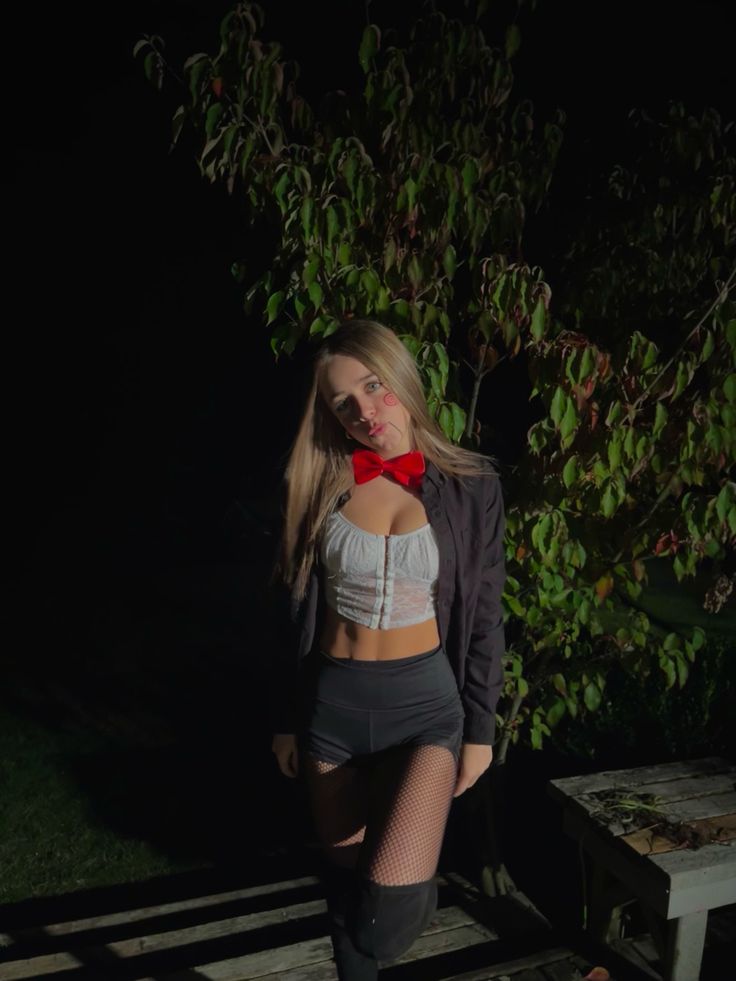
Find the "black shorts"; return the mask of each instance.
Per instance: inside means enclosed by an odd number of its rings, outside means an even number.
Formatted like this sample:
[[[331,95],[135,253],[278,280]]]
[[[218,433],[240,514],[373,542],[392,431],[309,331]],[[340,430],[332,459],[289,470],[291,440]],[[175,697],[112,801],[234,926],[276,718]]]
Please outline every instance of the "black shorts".
[[[322,651],[311,654],[305,661],[300,672],[300,722],[298,736],[300,749],[322,760],[338,763],[355,762],[398,746],[438,745],[448,748],[459,762],[464,719],[464,714],[453,671],[442,646],[429,651],[400,659],[371,661],[336,658]]]

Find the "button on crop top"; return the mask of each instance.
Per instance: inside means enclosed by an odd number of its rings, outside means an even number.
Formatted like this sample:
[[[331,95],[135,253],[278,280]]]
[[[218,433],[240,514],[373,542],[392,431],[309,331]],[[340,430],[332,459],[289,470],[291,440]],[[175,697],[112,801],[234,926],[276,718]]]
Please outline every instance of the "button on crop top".
[[[325,569],[325,597],[328,605],[342,617],[374,629],[387,629],[420,623],[435,617],[439,569],[439,552],[435,532],[429,524],[407,533],[386,536],[364,531],[344,517],[338,510],[327,519],[321,549],[321,556]]]

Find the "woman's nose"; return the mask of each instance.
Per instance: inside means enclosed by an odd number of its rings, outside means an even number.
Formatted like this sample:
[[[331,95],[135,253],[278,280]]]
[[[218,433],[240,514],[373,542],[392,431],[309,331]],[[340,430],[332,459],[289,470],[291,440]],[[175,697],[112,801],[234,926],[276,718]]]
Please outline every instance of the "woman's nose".
[[[375,414],[375,407],[369,402],[362,403],[358,400],[358,407],[359,417],[361,421],[366,421]]]

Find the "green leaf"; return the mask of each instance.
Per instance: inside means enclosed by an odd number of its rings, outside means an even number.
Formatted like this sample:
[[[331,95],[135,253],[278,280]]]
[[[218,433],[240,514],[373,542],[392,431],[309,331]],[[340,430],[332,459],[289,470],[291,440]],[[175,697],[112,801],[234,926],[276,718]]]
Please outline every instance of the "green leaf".
[[[599,708],[601,701],[601,693],[597,685],[593,682],[589,682],[584,689],[584,702],[589,711],[595,711]]]
[[[671,688],[675,684],[676,678],[676,672],[673,660],[664,655],[660,655],[660,667],[665,675],[667,688]]]
[[[452,279],[455,273],[457,263],[456,260],[456,252],[451,243],[445,250],[443,257],[443,267],[448,279]]]
[[[531,321],[531,332],[535,341],[539,342],[542,338],[544,334],[546,315],[546,310],[543,299],[540,296],[535,306]]]
[[[478,171],[476,163],[472,158],[468,158],[463,166],[462,173],[463,188],[466,195],[469,194],[478,177]]]
[[[211,138],[213,132],[218,122],[224,111],[222,103],[218,102],[209,108],[206,114],[205,127],[205,132],[207,139]]]
[[[510,611],[515,615],[523,618],[525,611],[521,604],[516,597],[504,593],[504,598]]]
[[[427,373],[429,374],[432,392],[436,395],[439,400],[444,396],[444,387],[440,373],[432,366],[427,366]]]
[[[315,309],[319,309],[322,303],[323,297],[323,289],[317,281],[314,281],[309,284],[308,291],[309,297],[312,304]]]
[[[447,378],[449,371],[449,360],[447,352],[444,346],[438,342],[434,342],[432,346],[444,380]]]
[[[586,345],[583,351],[581,362],[578,372],[578,380],[581,384],[590,376],[594,369],[596,362],[590,345]]]
[[[375,272],[371,269],[365,269],[361,275],[361,285],[369,297],[373,298],[377,296],[381,282]]]
[[[422,270],[421,265],[417,256],[413,255],[408,267],[408,276],[411,283],[415,290],[419,288],[422,280]]]
[[[521,35],[519,27],[515,24],[510,24],[506,31],[505,44],[505,50],[506,58],[510,60],[518,52],[521,42]]]
[[[643,363],[643,369],[647,369],[656,363],[658,353],[658,349],[654,342],[650,341],[646,351]]]
[[[657,437],[664,427],[668,419],[668,413],[666,408],[661,401],[657,403],[655,415],[655,420],[653,430],[653,436]]]
[[[302,280],[305,287],[309,288],[316,278],[320,267],[320,261],[319,257],[314,257],[308,261],[305,265],[302,276]]]
[[[664,650],[668,652],[672,651],[678,648],[679,642],[679,638],[677,634],[673,632],[671,632],[666,635],[662,645]]]
[[[452,438],[452,423],[453,425],[452,415],[449,407],[447,404],[443,404],[440,409],[439,418],[440,427],[449,440]]]
[[[567,710],[566,704],[564,698],[558,698],[547,711],[546,720],[549,726],[553,728],[557,725],[564,715]]]
[[[276,318],[281,308],[284,296],[283,291],[277,291],[269,297],[266,308],[267,318],[267,325],[270,325]]]
[[[331,247],[334,238],[338,235],[339,229],[339,218],[336,209],[330,205],[327,209],[327,241],[328,247]]]
[[[359,51],[359,60],[364,73],[369,73],[371,60],[374,58],[380,47],[380,33],[379,28],[375,25],[369,23],[364,30]]]
[[[550,411],[550,415],[556,427],[559,428],[565,409],[567,401],[567,396],[563,389],[558,386],[555,391],[551,402]]]
[[[570,488],[577,478],[578,470],[577,459],[573,454],[567,461],[563,469],[563,481],[567,489]]]
[[[467,419],[466,412],[460,406],[453,402],[450,406],[453,418],[453,432],[452,437],[455,442],[460,440],[465,430]]]
[[[616,510],[617,502],[613,491],[611,481],[607,485],[601,500],[601,506],[602,512],[606,518],[610,518]]]
[[[702,363],[709,359],[714,349],[714,341],[712,331],[706,331],[705,340],[700,355],[699,361]]]
[[[564,440],[577,429],[577,415],[572,398],[568,398],[565,414],[560,424],[560,432]]]
[[[609,467],[612,472],[618,470],[621,460],[621,446],[620,433],[616,433],[612,439],[608,442],[608,453]]]
[[[395,301],[392,305],[396,315],[400,320],[405,321],[408,319],[410,311],[408,301],[401,299]]]
[[[323,334],[327,325],[324,319],[318,316],[312,322],[309,329],[310,336],[318,336]]]
[[[313,230],[312,225],[312,219],[314,204],[313,199],[309,196],[304,199],[300,209],[300,215],[305,242],[311,239]]]
[[[721,489],[716,499],[716,511],[718,518],[721,523],[725,522],[728,510],[733,493],[732,487],[727,482]]]
[[[723,391],[727,400],[732,403],[736,401],[736,374],[730,373],[724,382],[723,387]]]

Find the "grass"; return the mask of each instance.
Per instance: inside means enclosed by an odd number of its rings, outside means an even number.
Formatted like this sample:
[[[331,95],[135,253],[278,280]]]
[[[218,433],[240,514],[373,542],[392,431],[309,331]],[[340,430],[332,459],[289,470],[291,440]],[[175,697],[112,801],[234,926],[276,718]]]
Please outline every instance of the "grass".
[[[178,860],[168,856],[142,837],[125,835],[98,816],[95,810],[105,810],[115,803],[116,793],[108,789],[108,801],[97,799],[94,810],[79,780],[85,762],[105,754],[111,748],[104,741],[93,739],[89,734],[71,731],[50,731],[37,722],[4,707],[0,715],[0,784],[3,789],[0,807],[0,867],[4,871],[0,883],[0,903],[14,902],[31,897],[52,896],[78,890],[146,879],[158,875],[200,867],[205,863],[201,859]]]

